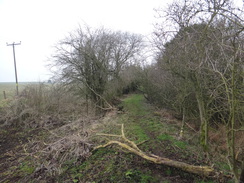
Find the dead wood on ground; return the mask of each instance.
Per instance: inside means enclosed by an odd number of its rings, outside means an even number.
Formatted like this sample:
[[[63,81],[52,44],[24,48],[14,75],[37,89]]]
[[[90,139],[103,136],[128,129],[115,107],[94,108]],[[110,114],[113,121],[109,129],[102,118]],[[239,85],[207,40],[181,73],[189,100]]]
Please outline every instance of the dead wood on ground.
[[[124,126],[122,123],[121,128],[121,135],[107,134],[105,134],[101,133],[96,135],[111,137],[117,137],[121,138],[124,142],[121,142],[116,140],[112,140],[107,143],[103,145],[99,145],[93,149],[96,150],[100,148],[104,148],[108,146],[116,144],[123,148],[147,160],[157,164],[161,164],[166,165],[172,167],[178,168],[184,171],[205,177],[220,178],[224,176],[226,176],[221,173],[216,171],[214,168],[207,166],[197,166],[188,164],[183,162],[177,161],[162,157],[156,156],[158,155],[150,154],[146,153],[139,149],[137,145],[132,141],[128,140],[125,136],[124,131]]]

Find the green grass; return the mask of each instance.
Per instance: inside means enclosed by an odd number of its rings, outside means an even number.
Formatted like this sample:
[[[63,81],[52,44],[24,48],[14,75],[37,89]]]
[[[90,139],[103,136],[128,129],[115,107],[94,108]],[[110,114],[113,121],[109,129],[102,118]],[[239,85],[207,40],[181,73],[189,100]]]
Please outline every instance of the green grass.
[[[127,127],[126,130],[127,128],[127,132],[126,135],[132,138],[134,138],[132,139],[136,142],[134,143],[138,143],[148,140],[149,138],[144,129],[139,125],[135,124],[135,125],[129,127],[130,129],[129,131]]]
[[[68,182],[115,182],[142,183],[171,182],[171,177],[179,177],[183,179],[201,182],[200,178],[193,175],[189,174],[177,169],[161,165],[156,165],[114,144],[112,147],[100,148],[92,152],[92,155],[86,159],[75,162],[75,160],[65,162],[62,166],[62,174],[55,177],[56,182],[64,182],[64,180]],[[196,150],[190,151],[188,142],[177,140],[174,134],[180,130],[169,123],[165,123],[161,119],[160,115],[155,116],[153,107],[146,103],[143,95],[135,94],[124,99],[121,105],[124,106],[124,113],[119,114],[97,128],[97,133],[103,133],[121,135],[121,126],[117,124],[124,124],[124,131],[126,138],[136,143],[140,149],[146,153],[150,153],[171,159],[179,159],[187,163],[188,159],[192,161],[194,153],[199,152]],[[105,144],[110,140],[124,141],[121,138],[117,137],[94,136],[90,139],[95,146]],[[31,163],[23,162],[19,167],[20,171],[24,174],[28,175],[34,171]],[[43,139],[39,139],[38,140],[43,141]],[[194,164],[196,162],[189,162]]]
[[[10,98],[14,97],[16,94],[16,83],[12,82],[0,82],[0,101],[4,99],[4,95],[3,93],[5,90],[6,97],[7,99]],[[19,92],[21,92],[23,90],[25,86],[29,84],[30,83],[24,82],[20,82],[18,85]]]
[[[73,166],[73,164],[68,164],[65,169],[63,176],[71,175],[73,182],[85,181],[90,182],[137,182],[142,183],[157,182],[168,182],[166,177],[178,176],[177,170],[168,167],[160,166],[162,169],[158,173],[154,173],[157,166],[127,151],[123,150],[117,146],[97,149],[95,153],[79,166]],[[187,144],[178,140],[173,136],[165,132],[169,129],[160,120],[160,116],[155,116],[153,112],[154,108],[147,104],[143,96],[143,95],[136,94],[130,96],[123,100],[122,104],[124,107],[125,113],[119,115],[116,119],[112,119],[114,123],[104,126],[106,129],[102,129],[102,133],[116,134],[120,135],[121,133],[119,124],[124,124],[124,131],[126,138],[136,143],[141,150],[147,153],[162,154],[167,157],[166,151],[170,150],[169,155],[177,153],[175,150],[182,151],[187,148]],[[98,144],[103,144],[113,139],[122,140],[116,137],[100,137],[97,140]],[[177,129],[171,128],[175,130]]]
[[[29,175],[35,171],[35,167],[33,166],[28,162],[22,162],[19,166],[19,168],[20,174]]]
[[[143,96],[144,95],[135,95],[131,96],[127,98],[123,101],[123,104],[127,111],[129,111],[131,115],[139,115],[141,116],[149,114],[149,110],[148,112],[145,107],[141,102],[145,100]]]
[[[171,140],[169,141],[173,140],[173,137],[167,134],[162,134],[157,137],[158,139],[163,141],[166,140]]]
[[[181,149],[186,149],[188,145],[186,142],[182,141],[180,141],[176,139],[172,136],[166,133],[160,135],[156,138],[159,140],[164,141],[168,141],[172,143],[172,145],[176,146]]]
[[[3,92],[5,91],[6,97],[8,99],[13,97],[16,96],[16,83],[14,82],[0,82],[0,100],[1,102],[4,98],[4,96]],[[39,82],[20,82],[19,81],[18,86],[19,93],[21,93],[26,86],[34,84],[39,84]]]
[[[68,163],[65,169],[63,176],[66,176],[67,174],[71,175],[73,182],[77,182],[81,181],[88,182],[123,182],[138,183],[160,182],[160,178],[154,175],[154,174],[150,167],[151,166],[150,162],[142,159],[135,155],[128,152],[122,150],[117,145],[113,148],[102,148],[95,151],[91,157],[90,157],[84,162],[78,166],[73,166],[73,164]],[[114,124],[105,126],[106,129],[102,129],[103,133],[107,133],[121,135],[120,126],[116,124],[124,124],[125,130],[124,128],[125,135],[128,139],[138,143],[145,142],[139,146],[144,150],[148,149],[150,143],[146,143],[151,139],[146,128],[142,125],[145,123],[152,120],[152,119],[145,120],[149,114],[148,108],[144,104],[144,99],[142,95],[134,95],[125,99],[122,104],[127,112],[118,116],[118,119],[112,119],[117,122]],[[113,137],[109,138],[105,138],[99,137],[98,142],[102,144],[109,140],[113,139]]]
[[[59,177],[61,182],[68,173],[74,182],[120,182],[141,183],[157,182],[160,180],[155,179],[152,172],[148,169],[146,170],[140,166],[136,167],[133,163],[135,162],[134,156],[128,153],[122,153],[115,149],[102,148],[94,152],[92,156],[80,165],[76,166],[69,163],[66,165],[66,169],[63,174]]]

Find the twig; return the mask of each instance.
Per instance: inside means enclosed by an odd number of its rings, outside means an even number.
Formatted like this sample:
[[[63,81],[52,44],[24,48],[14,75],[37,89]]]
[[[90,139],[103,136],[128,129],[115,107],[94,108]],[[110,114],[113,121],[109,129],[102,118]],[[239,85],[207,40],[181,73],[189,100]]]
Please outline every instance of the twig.
[[[185,122],[186,125],[195,132],[197,133],[197,131],[187,123]]]
[[[137,144],[136,145],[138,146],[148,141],[149,140],[145,140],[141,142]]]

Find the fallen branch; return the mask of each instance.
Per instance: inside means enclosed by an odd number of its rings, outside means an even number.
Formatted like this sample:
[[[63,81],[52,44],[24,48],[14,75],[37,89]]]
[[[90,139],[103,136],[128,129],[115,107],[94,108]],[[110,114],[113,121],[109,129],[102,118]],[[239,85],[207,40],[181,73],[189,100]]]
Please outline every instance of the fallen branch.
[[[198,166],[190,165],[185,163],[172,160],[168,159],[169,158],[164,158],[154,155],[148,155],[143,152],[138,151],[135,149],[124,143],[122,143],[118,141],[111,141],[104,145],[97,146],[96,149],[109,146],[109,145],[116,144],[143,158],[157,164],[162,164],[177,168],[179,168],[187,172],[192,173],[203,176],[207,176],[207,177],[216,175],[215,174],[214,170],[212,167],[204,166]]]
[[[206,177],[217,177],[221,174],[217,172],[211,167],[207,166],[197,166],[191,165],[186,163],[173,160],[166,158],[160,157],[156,155],[152,154],[148,154],[140,150],[137,145],[133,142],[127,139],[124,134],[124,126],[122,123],[121,128],[121,135],[105,134],[96,134],[98,135],[114,137],[118,137],[122,138],[125,142],[121,142],[116,140],[112,140],[105,144],[104,145],[100,145],[94,148],[94,150],[96,150],[100,148],[104,148],[108,146],[116,144],[125,149],[147,160],[157,164],[162,164],[173,167],[178,168],[184,171],[198,175]]]

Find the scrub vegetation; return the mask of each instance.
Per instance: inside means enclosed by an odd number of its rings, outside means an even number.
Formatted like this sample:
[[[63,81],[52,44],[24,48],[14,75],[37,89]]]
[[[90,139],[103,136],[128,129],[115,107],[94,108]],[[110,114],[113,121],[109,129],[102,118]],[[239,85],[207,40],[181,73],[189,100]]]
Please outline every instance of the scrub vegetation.
[[[0,85],[1,92],[12,90],[11,96],[7,94],[7,99],[0,97],[0,182],[142,182],[236,182],[244,182],[244,95],[244,70],[243,11],[228,0],[186,0],[184,1],[175,1],[166,8],[155,10],[158,15],[152,42],[155,49],[152,65],[145,64],[147,46],[144,36],[125,32],[108,30],[104,28],[93,29],[86,25],[81,26],[64,39],[57,43],[56,50],[51,59],[50,67],[54,72],[53,83],[29,84],[22,88],[19,96],[14,96],[14,90],[5,85]]]

